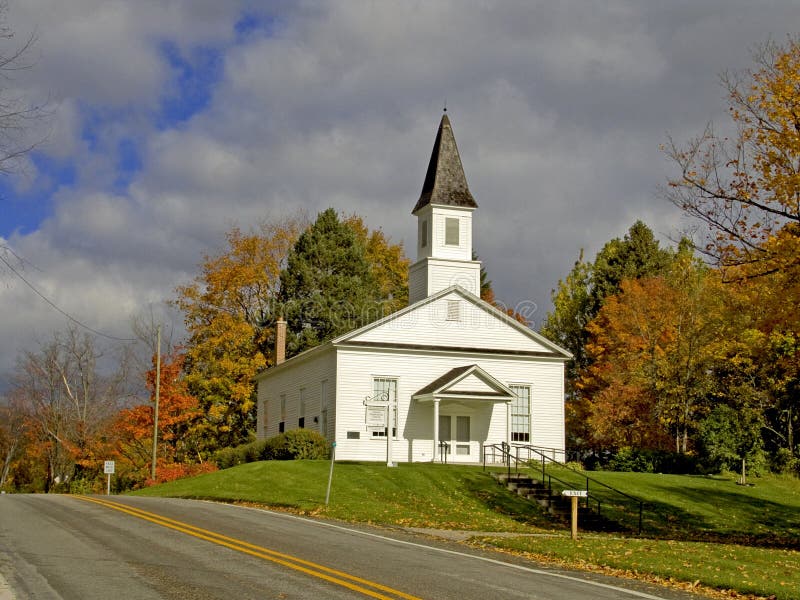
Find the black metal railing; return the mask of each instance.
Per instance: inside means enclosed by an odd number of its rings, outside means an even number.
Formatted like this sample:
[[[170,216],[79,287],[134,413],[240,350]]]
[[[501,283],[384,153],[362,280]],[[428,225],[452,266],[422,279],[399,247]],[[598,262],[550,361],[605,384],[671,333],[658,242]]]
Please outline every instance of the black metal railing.
[[[445,441],[439,441],[439,446],[440,462],[447,465],[447,459],[450,452],[450,444]]]
[[[586,491],[585,505],[588,509],[595,502],[597,514],[602,516],[602,502],[609,497],[618,498],[616,505],[632,504],[638,513],[637,534],[641,535],[643,524],[643,501],[594,478],[556,459],[555,456],[564,455],[564,450],[526,445],[509,446],[505,441],[500,443],[484,446],[483,461],[484,471],[490,455],[494,464],[498,464],[496,457],[500,455],[500,463],[506,465],[508,478],[510,479],[513,465],[515,474],[519,474],[521,468],[540,474],[541,481],[552,497],[555,482],[560,490],[555,493],[568,489],[574,489],[579,486]],[[548,466],[557,468],[567,473],[559,473],[561,477],[547,471]],[[606,498],[594,492],[598,487],[603,488]],[[540,463],[541,469],[537,468]]]

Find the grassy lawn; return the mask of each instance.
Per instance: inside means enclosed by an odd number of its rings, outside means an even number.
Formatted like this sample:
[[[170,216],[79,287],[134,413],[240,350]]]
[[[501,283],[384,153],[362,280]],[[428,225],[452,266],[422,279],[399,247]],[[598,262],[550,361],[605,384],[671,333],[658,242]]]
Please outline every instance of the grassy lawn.
[[[596,569],[653,580],[658,578],[766,597],[800,600],[800,479],[771,476],[753,479],[754,486],[736,486],[735,477],[702,477],[630,473],[592,472],[588,475],[645,500],[645,538],[587,534],[574,543],[565,531],[521,498],[509,494],[478,467],[424,464],[403,464],[395,469],[376,464],[336,463],[329,507],[324,507],[329,461],[273,461],[248,464],[213,473],[140,490],[134,494],[254,502],[352,522],[479,531],[505,531],[521,533],[551,532],[547,537],[484,538],[479,543],[574,567]],[[603,502],[604,511],[635,513],[628,507],[612,507],[611,493]],[[590,482],[592,493],[602,497],[607,492]],[[567,481],[572,487],[585,488],[585,480]],[[559,478],[578,477],[553,471]]]
[[[643,523],[643,535],[706,541],[723,541],[776,546],[782,545],[800,549],[800,480],[790,476],[767,476],[749,479],[752,485],[742,486],[736,484],[736,476],[694,476],[640,473],[606,472],[587,472],[590,477],[644,500]],[[622,515],[618,496],[590,481],[589,488],[592,494],[601,497],[604,512],[633,525],[638,519],[637,510],[629,501],[625,507],[626,514]],[[550,469],[561,479],[584,489],[586,481],[562,469]]]
[[[705,587],[720,590],[735,590],[741,594],[752,594],[762,597],[774,597],[780,600],[800,600],[800,552],[795,551],[728,544],[630,538],[615,538],[611,536],[583,536],[576,542],[565,536],[554,538],[497,538],[481,540],[483,544],[524,554],[535,559],[555,561],[567,566],[609,571],[624,576],[647,575],[650,580],[657,578],[693,584],[698,583]]]
[[[529,532],[538,528],[552,529],[553,524],[531,505],[519,498],[508,494],[478,467],[429,464],[403,465],[393,468],[374,464],[336,463],[329,507],[324,506],[330,463],[326,461],[267,461],[247,464],[221,471],[139,490],[133,494],[144,495],[255,502],[275,507],[282,507],[353,522],[465,530]]]

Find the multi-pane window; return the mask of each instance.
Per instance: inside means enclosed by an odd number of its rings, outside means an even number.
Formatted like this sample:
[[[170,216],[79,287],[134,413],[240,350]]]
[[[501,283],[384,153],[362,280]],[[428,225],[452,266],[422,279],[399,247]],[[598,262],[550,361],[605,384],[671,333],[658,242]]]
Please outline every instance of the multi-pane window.
[[[389,402],[390,408],[392,412],[391,418],[392,428],[392,436],[396,438],[397,432],[397,380],[390,378],[374,378],[373,383],[373,402]],[[386,428],[372,428],[372,437],[386,437],[388,428],[388,423]]]
[[[460,242],[459,237],[459,228],[460,226],[458,218],[447,217],[445,220],[445,244],[447,245],[458,246]]]
[[[470,416],[456,416],[456,454],[461,455],[470,455]]]
[[[531,392],[530,386],[511,385],[510,388],[515,394],[515,398],[511,404],[511,442],[530,442],[531,402],[530,404]]]
[[[298,426],[300,429],[304,428],[305,424],[306,403],[305,396],[305,388],[300,388],[299,393],[299,403]]]
[[[321,384],[321,406],[320,433],[327,438],[328,420],[328,380],[323,380]]]

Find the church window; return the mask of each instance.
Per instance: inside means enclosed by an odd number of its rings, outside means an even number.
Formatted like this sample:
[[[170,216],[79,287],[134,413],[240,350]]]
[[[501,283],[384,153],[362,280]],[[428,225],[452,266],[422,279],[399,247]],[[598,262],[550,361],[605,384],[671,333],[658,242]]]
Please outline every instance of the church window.
[[[420,221],[420,232],[419,230],[420,247],[423,248],[427,247],[428,239],[428,221],[424,219]]]
[[[305,427],[305,417],[306,407],[305,392],[305,388],[300,388],[299,393],[299,410],[298,427],[302,429]]]
[[[327,438],[328,422],[328,406],[329,402],[328,397],[328,380],[323,380],[321,384],[321,414],[320,433]]]
[[[446,321],[460,321],[460,302],[457,300],[447,300],[447,310]]]
[[[381,377],[373,379],[373,402],[388,402],[392,412],[391,418],[393,439],[397,437],[397,379]],[[370,429],[372,438],[385,438],[388,432],[388,423],[385,427],[378,428],[374,427]]]
[[[530,403],[531,391],[530,386],[524,386],[518,385],[509,387],[515,393],[515,398],[511,404],[511,442],[530,442],[530,423],[531,419],[530,412],[531,407]]]
[[[460,244],[459,235],[459,218],[449,218],[445,218],[445,244],[448,245],[457,246]]]

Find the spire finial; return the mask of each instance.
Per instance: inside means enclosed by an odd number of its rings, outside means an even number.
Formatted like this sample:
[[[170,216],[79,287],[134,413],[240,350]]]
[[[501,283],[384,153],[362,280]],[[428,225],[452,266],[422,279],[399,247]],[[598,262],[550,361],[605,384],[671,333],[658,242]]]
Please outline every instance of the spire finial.
[[[446,99],[445,97],[443,111],[445,114],[447,111],[447,104]]]

